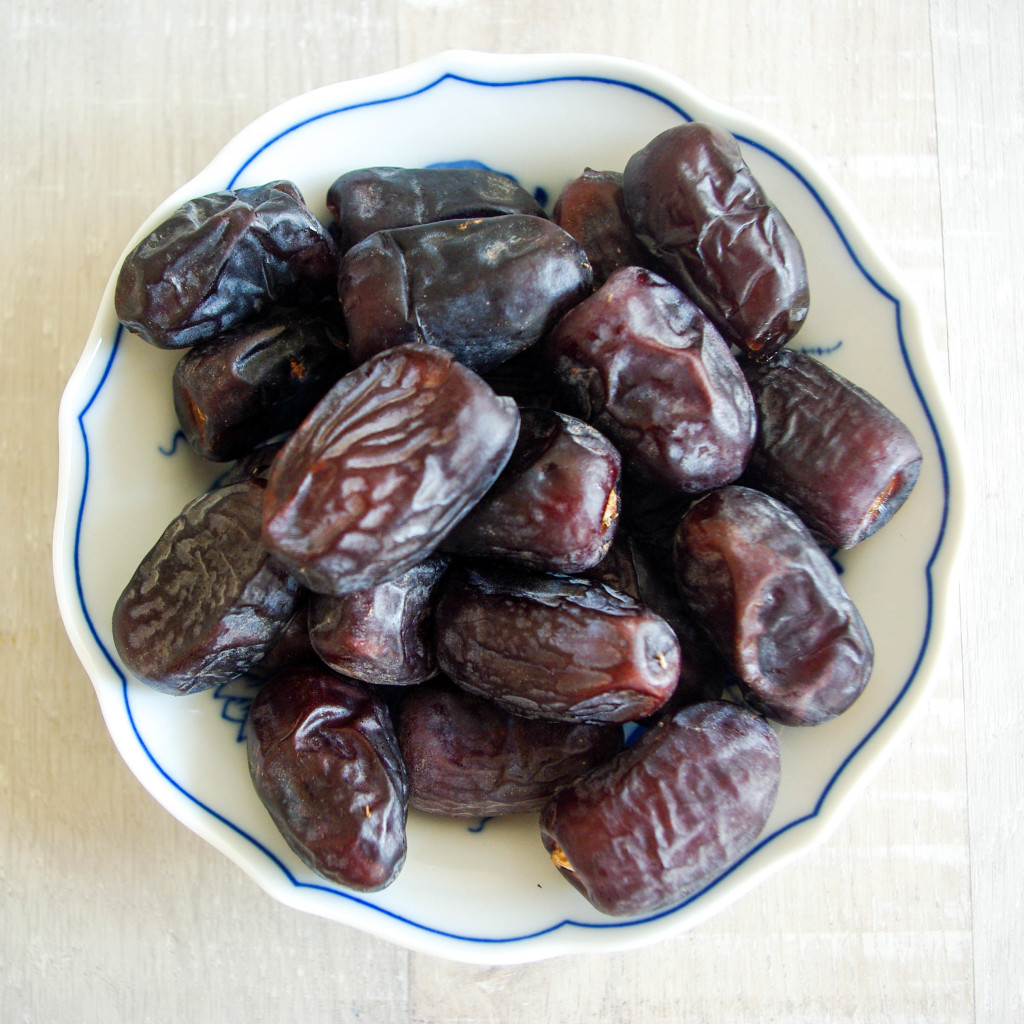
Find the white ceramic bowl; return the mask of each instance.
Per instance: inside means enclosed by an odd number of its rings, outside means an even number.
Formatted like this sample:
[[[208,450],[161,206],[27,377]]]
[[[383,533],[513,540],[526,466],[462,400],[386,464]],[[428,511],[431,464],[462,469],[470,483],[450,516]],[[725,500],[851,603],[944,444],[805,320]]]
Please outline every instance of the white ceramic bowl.
[[[60,411],[60,474],[54,550],[56,589],[68,633],[93,683],[110,733],[129,767],[159,802],[288,905],[349,924],[421,951],[473,962],[511,964],[565,953],[634,947],[679,933],[719,910],[826,834],[924,695],[937,657],[963,498],[952,430],[930,372],[920,316],[889,261],[878,252],[847,202],[809,156],[765,127],[698,94],[666,73],[627,61],[595,56],[506,56],[454,51],[387,74],[312,91],[268,112],[238,134],[208,167],[155,210],[125,251],[190,196],[287,177],[299,184],[314,212],[326,219],[326,188],[341,172],[367,165],[421,166],[469,159],[512,174],[529,190],[543,189],[550,201],[585,167],[621,170],[629,156],[658,132],[687,118],[716,122],[738,135],[751,168],[800,236],[807,257],[812,299],[810,316],[795,342],[879,397],[909,424],[925,453],[922,475],[908,503],[884,530],[842,558],[845,582],[876,641],[876,667],[866,692],[846,715],[815,729],[781,729],[784,770],[777,806],[758,845],[721,879],[675,908],[634,921],[600,915],[558,875],[542,847],[533,815],[490,821],[484,826],[411,814],[408,861],[397,882],[377,895],[355,895],[314,876],[288,849],[250,786],[242,738],[250,693],[241,682],[182,699],[156,693],[125,673],[112,647],[111,610],[125,582],[171,518],[217,474],[178,442],[169,381],[177,354],[154,349],[120,329],[113,308],[114,269],[83,355],[67,387]]]

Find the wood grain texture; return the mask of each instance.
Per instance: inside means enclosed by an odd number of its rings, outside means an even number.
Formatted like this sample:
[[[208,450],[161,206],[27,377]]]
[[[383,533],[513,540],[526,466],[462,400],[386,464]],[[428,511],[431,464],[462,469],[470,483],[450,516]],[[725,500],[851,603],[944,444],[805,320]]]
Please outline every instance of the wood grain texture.
[[[549,0],[313,0],[296,6],[257,1],[11,0],[0,8],[0,273],[1,417],[0,553],[9,582],[0,614],[0,1018],[5,1022],[356,1022],[443,1024],[552,1020],[614,1024],[721,1021],[756,1024],[1009,1022],[1024,1019],[1021,790],[1024,697],[1009,662],[1022,596],[1021,446],[1015,442],[1024,385],[1020,346],[1023,208],[1018,182],[1022,156],[1022,22],[1017,2],[724,0],[717,4]],[[977,503],[943,667],[924,711],[832,838],[725,912],[689,934],[646,950],[491,969],[447,963],[290,910],[268,898],[231,863],[172,819],[139,786],[112,748],[89,683],[62,630],[50,577],[50,539],[56,488],[56,411],[62,389],[81,352],[107,277],[136,226],[167,194],[198,171],[231,135],[268,107],[318,85],[384,70],[452,46],[489,50],[606,52],[650,62],[776,127],[825,162],[919,295],[939,368],[962,420]]]

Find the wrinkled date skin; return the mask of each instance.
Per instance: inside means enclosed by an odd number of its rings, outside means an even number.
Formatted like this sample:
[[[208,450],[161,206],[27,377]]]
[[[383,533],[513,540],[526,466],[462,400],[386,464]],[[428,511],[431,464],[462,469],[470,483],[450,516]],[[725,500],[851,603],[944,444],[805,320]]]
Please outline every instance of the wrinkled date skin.
[[[766,720],[749,710],[723,700],[693,705],[660,722],[609,763],[558,792],[541,814],[541,838],[559,871],[599,910],[614,917],[650,913],[674,905],[711,882],[750,848],[763,829],[774,805],[781,773],[780,742]]]
[[[461,363],[483,373],[536,343],[557,321],[561,315],[592,291],[592,271],[582,248],[570,235],[549,221],[528,215],[510,215],[471,220],[449,221],[378,232],[349,250],[342,259],[338,285],[352,356],[357,363],[393,345],[416,342],[435,345],[452,352]]]
[[[453,569],[442,585],[435,617],[439,667],[456,683],[522,716],[566,721],[621,722],[639,719],[654,712],[670,698],[679,677],[679,643],[668,624],[633,598],[589,580],[500,569],[496,567]]]
[[[437,672],[432,629],[432,613],[436,589],[447,567],[447,559],[435,554],[394,579],[364,590],[342,596],[315,595],[312,601],[309,616],[309,632],[312,646],[323,661],[339,673],[375,685],[411,685],[428,679]]]
[[[568,723],[529,719],[504,711],[491,702],[439,680],[413,688],[404,695],[398,711],[398,740],[408,774],[410,806],[431,813],[459,817],[485,817],[538,811],[560,787],[603,764],[623,748],[622,726]]]
[[[247,725],[248,765],[255,789],[289,846],[308,867],[329,880],[358,891],[376,891],[389,885],[401,870],[406,854],[407,780],[387,706],[380,699],[325,668],[289,670],[267,681],[253,700]]]
[[[576,412],[607,436],[633,465],[648,477],[677,491],[697,493],[735,481],[745,466],[754,441],[756,425],[753,403],[741,370],[722,337],[700,309],[675,286],[643,268],[625,268],[612,274],[603,287],[568,313],[544,342],[544,350],[558,381]]]
[[[604,283],[614,270],[628,266],[647,266],[651,261],[648,252],[635,236],[627,215],[623,194],[621,173],[588,168],[562,190],[552,213],[552,220],[575,238],[583,247],[593,268],[595,288]]]
[[[789,341],[803,324],[810,306],[807,273],[801,246],[780,212],[768,199],[746,165],[735,138],[720,128],[695,122],[668,129],[631,157],[624,170],[623,190],[630,221],[638,237],[658,259],[672,279],[703,307],[727,340],[755,359],[766,357]]]
[[[308,209],[298,188],[290,182],[278,181],[262,186],[215,193],[187,202],[140,243],[124,260],[115,289],[115,307],[120,323],[156,347],[181,349],[239,326],[279,304],[297,303],[328,293],[336,279],[338,256],[334,240]]]
[[[259,541],[264,487],[257,481],[216,489],[194,500],[170,523],[155,546],[142,561],[114,607],[113,640],[123,663],[133,674],[157,690],[177,695],[199,692],[243,674],[270,651],[296,608],[300,587],[281,566],[271,560]]]
[[[341,252],[345,251],[377,231],[454,219],[471,219],[501,215],[522,214],[544,217],[544,213],[536,199],[508,176],[484,168],[426,168],[374,167],[350,171],[336,179],[328,191],[327,204],[338,230]]]
[[[797,512],[811,530],[836,547],[849,549],[884,526],[907,499],[919,476],[923,454],[908,428],[883,404],[809,355],[786,349],[765,363],[749,363],[744,369],[758,412],[760,426],[744,481],[775,496]]]
[[[294,429],[325,393],[349,367],[339,329],[320,314],[282,313],[270,322],[242,328],[190,348],[180,360],[173,375],[172,392],[176,414],[189,445],[199,454],[214,461],[227,461],[241,457],[269,439]]]
[[[598,431],[576,418],[543,409],[521,410],[521,430],[513,455],[493,487],[443,542],[444,549],[456,554],[498,558],[544,571],[571,574],[584,571],[598,563],[607,553],[615,535],[619,503],[617,486],[622,462],[617,450]]]
[[[402,346],[377,356],[340,379],[293,434],[274,461],[268,481],[262,537],[269,550],[314,592],[341,595],[370,587],[396,577],[427,557],[495,481],[515,447],[520,415],[512,399],[498,397],[476,374],[457,363],[449,352],[429,346]]]
[[[747,487],[730,486],[705,497],[686,514],[677,531],[675,557],[677,581],[683,599],[736,673],[749,703],[765,716],[788,726],[816,725],[845,711],[863,691],[873,668],[873,646],[864,623],[830,562],[795,513],[772,497]]]

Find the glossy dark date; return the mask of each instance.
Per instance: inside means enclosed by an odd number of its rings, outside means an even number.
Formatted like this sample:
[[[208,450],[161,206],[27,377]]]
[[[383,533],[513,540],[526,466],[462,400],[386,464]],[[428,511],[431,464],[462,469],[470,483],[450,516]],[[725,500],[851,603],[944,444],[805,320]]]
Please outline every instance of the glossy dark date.
[[[683,599],[738,676],[748,702],[767,717],[787,725],[816,725],[845,711],[865,688],[873,666],[873,646],[865,626],[832,565],[795,513],[773,498],[750,488],[734,486],[712,493],[693,506],[678,526],[675,555],[677,580]]]
[[[614,270],[628,266],[646,266],[650,261],[650,255],[636,237],[629,222],[623,195],[621,173],[588,169],[568,183],[559,196],[552,213],[552,220],[575,238],[582,245],[593,268],[595,288],[603,284]]]
[[[514,449],[520,417],[512,399],[500,398],[478,377],[441,348],[408,345],[382,353],[343,377],[293,434],[274,461],[268,481],[262,537],[269,550],[313,591],[339,595],[355,592],[396,577],[427,557],[493,483]]]
[[[327,204],[337,228],[342,253],[377,231],[453,219],[460,220],[511,214],[524,214],[544,217],[543,211],[535,198],[508,176],[484,168],[429,168],[373,167],[348,172],[334,181],[327,193]]]
[[[349,366],[338,327],[316,311],[281,313],[268,323],[240,328],[190,348],[178,363],[172,381],[173,401],[180,425],[191,448],[204,457],[218,462],[237,459],[271,438],[294,429]]]
[[[756,424],[753,405],[744,377],[723,338],[700,309],[677,288],[659,276],[639,267],[617,270],[599,290],[568,313],[544,342],[544,349],[558,381],[577,414],[603,432],[639,472],[674,490],[696,493],[729,483],[741,474],[753,444]]]
[[[571,574],[593,567],[606,555],[616,532],[619,503],[617,487],[622,459],[609,441],[595,429],[575,418],[544,409],[524,409],[521,413],[521,430],[512,457],[491,489],[442,543],[445,550],[456,554],[503,559],[543,571]]]
[[[452,352],[464,365],[482,371],[490,369],[536,343],[568,309],[591,292],[592,272],[582,248],[571,236],[547,220],[527,215],[510,215],[471,220],[449,221],[378,232],[349,250],[341,261],[338,288],[353,357],[358,362],[395,345],[414,342],[435,345]]]
[[[271,560],[259,541],[264,488],[256,481],[213,490],[190,503],[169,525],[136,570],[116,604],[113,615],[113,641],[123,663],[136,676],[156,689],[173,694],[195,693],[241,675],[263,658],[275,643],[298,603],[299,586],[280,565]]]
[[[189,201],[139,243],[123,262],[116,285],[115,306],[118,318],[128,329],[160,348],[183,348],[237,327],[279,304],[296,303],[328,293],[337,273],[337,250],[331,236],[309,211],[296,185],[280,180],[263,186],[215,193]]]
[[[541,815],[541,838],[558,870],[601,912],[617,916],[651,913],[674,905],[711,882],[752,846],[768,819],[775,802],[781,769],[779,741],[768,723],[752,711],[722,700],[691,706],[662,721],[609,763],[559,791]]]
[[[468,690],[487,697],[508,710],[523,716],[566,721],[621,722],[638,719],[656,711],[673,693],[679,674],[679,646],[669,624],[631,597],[586,579],[511,571],[495,567],[454,569],[444,581],[435,615],[439,666],[451,679]]]
[[[432,615],[435,591],[447,567],[446,558],[434,555],[392,580],[343,596],[316,595],[312,600],[309,617],[309,636],[314,649],[321,659],[338,673],[376,685],[410,685],[430,678],[437,672],[432,629]]]
[[[538,811],[557,789],[609,760],[624,746],[621,726],[566,723],[529,719],[504,711],[493,703],[440,680],[412,688],[403,696],[398,713],[398,740],[408,774],[410,806],[430,813],[461,817],[483,817]]]
[[[790,340],[804,322],[809,306],[807,274],[802,248],[785,219],[767,197],[751,173],[732,134],[713,126],[695,122],[674,127],[659,135],[628,160],[623,177],[624,196],[632,228],[674,280],[704,308],[728,341],[756,359],[768,356]]]
[[[759,414],[758,434],[745,477],[753,486],[771,493],[797,512],[812,530],[835,547],[848,548],[867,538],[887,523],[908,497],[919,475],[923,455],[909,429],[882,403],[811,356],[786,349],[767,362],[748,364],[744,369]]]
[[[248,765],[255,789],[291,849],[315,872],[345,887],[363,891],[376,891],[389,885],[401,869],[406,855],[407,780],[388,710],[381,700],[354,684],[322,668],[289,670],[266,682],[252,702],[247,729]]]

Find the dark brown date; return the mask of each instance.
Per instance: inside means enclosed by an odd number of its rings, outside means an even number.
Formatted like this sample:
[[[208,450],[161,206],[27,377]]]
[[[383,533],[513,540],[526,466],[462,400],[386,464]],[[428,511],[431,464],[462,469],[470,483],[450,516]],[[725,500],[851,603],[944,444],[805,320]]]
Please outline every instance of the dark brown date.
[[[259,541],[264,488],[258,481],[216,489],[192,501],[170,524],[137,569],[116,604],[113,615],[113,639],[120,658],[130,672],[157,690],[178,695],[195,693],[241,675],[258,662],[272,648],[297,605],[299,585],[280,565],[271,560]]]
[[[376,685],[410,685],[430,678],[437,672],[432,627],[433,596],[447,566],[447,559],[434,555],[394,579],[354,593],[342,596],[315,595],[311,603],[309,619],[310,640],[318,656],[334,670],[352,678]]]
[[[115,306],[118,319],[131,331],[160,348],[182,348],[240,326],[278,304],[298,303],[328,293],[337,273],[337,249],[328,232],[309,211],[296,185],[280,180],[263,186],[214,193],[187,202],[138,244],[123,262],[115,289]]]
[[[541,838],[557,868],[599,911],[620,917],[655,912],[678,903],[711,883],[750,849],[768,820],[776,798],[781,769],[779,740],[765,720],[748,709],[721,700],[687,707],[659,723],[609,763],[559,791],[541,814]]]
[[[297,607],[285,625],[274,645],[263,658],[247,670],[247,674],[255,678],[265,680],[287,669],[302,667],[318,667],[322,664],[310,640],[308,626],[309,593],[302,589]]]
[[[352,356],[358,362],[395,345],[414,342],[435,345],[452,352],[461,363],[482,372],[496,366],[537,342],[557,321],[560,316],[591,291],[592,272],[583,250],[571,236],[547,220],[527,215],[510,215],[471,220],[449,221],[378,232],[349,250],[342,260],[339,275],[339,297],[343,308]]]
[[[589,569],[605,556],[614,538],[618,517],[618,480],[622,461],[617,451],[603,435],[578,419],[544,409],[521,410],[521,430],[512,457],[491,489],[442,543],[445,550],[456,554],[498,558],[544,571],[570,574]]]
[[[673,693],[679,674],[679,645],[669,625],[633,598],[587,579],[512,571],[494,567],[453,569],[443,584],[435,616],[439,666],[454,682],[522,716],[567,721],[622,722],[641,718],[656,711]]]
[[[603,284],[614,270],[628,266],[646,266],[650,261],[650,255],[634,234],[627,215],[623,196],[622,173],[587,169],[563,189],[553,209],[552,220],[570,234],[582,245],[593,268],[595,288]]]
[[[809,308],[808,280],[802,248],[785,219],[764,193],[745,162],[734,136],[708,124],[690,123],[671,128],[656,137],[628,161],[623,178],[625,202],[633,230],[676,282],[707,311],[726,339],[754,358],[766,357],[786,343],[802,326]]]
[[[882,403],[811,356],[786,349],[765,363],[749,363],[744,369],[759,414],[758,434],[745,477],[752,485],[775,496],[797,512],[811,530],[836,547],[847,549],[867,538],[887,523],[908,497],[919,475],[923,455],[908,428]]]
[[[865,687],[873,666],[873,646],[864,623],[830,562],[796,514],[775,499],[751,488],[732,486],[712,493],[693,506],[678,526],[675,554],[677,581],[683,599],[738,676],[748,702],[767,717],[787,725],[816,725],[847,710]]]
[[[459,817],[485,817],[538,811],[557,789],[609,760],[624,746],[622,726],[568,723],[529,719],[507,712],[489,701],[439,680],[410,689],[403,697],[398,712],[397,736],[408,774],[410,806],[431,813]]]
[[[524,214],[543,217],[544,213],[537,200],[511,178],[501,173],[481,168],[429,168],[373,167],[350,171],[334,181],[327,193],[327,205],[338,228],[340,248],[342,253],[377,231],[453,219],[472,219],[499,215]]]
[[[722,337],[701,310],[677,288],[659,276],[641,268],[625,268],[613,273],[603,287],[568,313],[544,342],[544,349],[556,377],[577,414],[603,432],[639,472],[675,490],[695,494],[734,481],[742,472],[753,444],[756,425],[753,404],[741,370]]]
[[[244,327],[193,346],[180,360],[173,375],[172,392],[176,414],[189,445],[208,460],[225,461],[239,458],[269,439],[294,429],[349,366],[340,332],[321,314],[311,311],[281,313],[268,323]]]
[[[407,779],[387,707],[380,699],[349,681],[322,668],[289,670],[267,681],[254,698],[248,719],[247,746],[249,768],[255,789],[291,849],[315,872],[343,886],[361,891],[376,891],[389,885],[400,871],[406,855]]]
[[[456,362],[450,353],[431,346],[405,346],[382,353],[343,377],[298,428],[275,459],[268,481],[263,530],[265,545],[313,591],[340,595],[362,590],[398,576],[427,557],[493,483],[513,451],[519,424],[519,413],[512,399],[498,397],[478,376]]]

